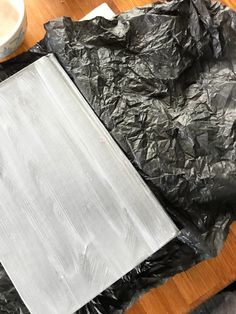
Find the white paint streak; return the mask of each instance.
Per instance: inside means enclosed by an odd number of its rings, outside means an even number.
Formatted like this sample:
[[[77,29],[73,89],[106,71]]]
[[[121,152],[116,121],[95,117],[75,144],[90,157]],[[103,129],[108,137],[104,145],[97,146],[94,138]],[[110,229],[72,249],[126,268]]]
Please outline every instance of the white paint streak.
[[[53,56],[42,58],[4,82],[0,86],[0,227],[1,261],[24,301],[33,314],[71,314],[109,286],[165,244],[177,234],[177,230],[158,202],[96,116],[82,96],[59,65]]]

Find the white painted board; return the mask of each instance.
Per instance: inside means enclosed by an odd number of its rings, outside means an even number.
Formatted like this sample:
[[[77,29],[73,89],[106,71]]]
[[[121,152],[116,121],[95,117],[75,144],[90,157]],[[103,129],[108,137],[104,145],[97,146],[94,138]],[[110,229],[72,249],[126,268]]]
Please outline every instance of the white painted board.
[[[94,18],[98,16],[104,17],[105,18],[109,20],[112,20],[115,16],[115,14],[107,4],[108,3],[103,3],[90,12],[80,20],[89,20]]]
[[[177,235],[176,228],[159,203],[94,113],[81,94],[68,77],[54,57],[50,55],[42,58],[0,84],[0,248],[0,259],[9,276],[32,314],[71,314],[81,307]]]

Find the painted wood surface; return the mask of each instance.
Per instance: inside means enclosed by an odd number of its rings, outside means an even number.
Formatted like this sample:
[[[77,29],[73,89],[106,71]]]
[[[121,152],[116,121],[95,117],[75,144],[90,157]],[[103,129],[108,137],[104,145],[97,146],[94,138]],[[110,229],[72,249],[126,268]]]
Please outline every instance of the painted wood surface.
[[[0,260],[32,314],[69,314],[76,311],[176,236],[178,231],[155,197],[97,117],[88,104],[61,67],[53,55],[42,58],[0,84],[0,166],[1,170],[0,181]]]
[[[229,284],[236,279],[236,223],[231,226],[230,233],[221,254],[216,258],[201,263],[192,268],[188,271],[175,276],[165,284],[158,288],[154,289],[149,293],[145,294],[126,314],[164,314],[169,313],[178,314],[187,313],[192,308],[199,304]],[[43,24],[49,19],[64,15],[70,16],[75,19],[81,18],[98,5],[105,1],[101,0],[25,0],[28,14],[28,29],[24,43],[19,49],[16,54],[26,50],[43,37],[44,33]],[[151,2],[151,0],[105,0],[116,13],[122,12],[138,5],[144,5]],[[224,0],[223,2],[236,10],[236,0]]]
[[[0,84],[0,140],[1,144],[0,155],[1,174],[0,181],[0,241],[1,247],[0,260],[32,314],[68,314],[73,313],[156,251],[177,235],[176,228],[155,197],[97,117],[78,90],[73,84],[54,57],[50,56],[42,58],[4,82]]]

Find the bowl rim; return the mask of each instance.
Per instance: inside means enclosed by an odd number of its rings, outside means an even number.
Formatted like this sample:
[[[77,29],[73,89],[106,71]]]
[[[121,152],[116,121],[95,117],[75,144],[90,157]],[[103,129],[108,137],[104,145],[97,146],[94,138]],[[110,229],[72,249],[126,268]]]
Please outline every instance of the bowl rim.
[[[15,5],[14,4],[15,2],[10,0],[9,2],[14,6],[19,14],[19,18],[18,18],[17,22],[12,30],[4,41],[0,42],[0,48],[3,47],[16,35],[25,19],[25,4],[24,0],[17,0],[17,1],[19,5],[17,9]]]

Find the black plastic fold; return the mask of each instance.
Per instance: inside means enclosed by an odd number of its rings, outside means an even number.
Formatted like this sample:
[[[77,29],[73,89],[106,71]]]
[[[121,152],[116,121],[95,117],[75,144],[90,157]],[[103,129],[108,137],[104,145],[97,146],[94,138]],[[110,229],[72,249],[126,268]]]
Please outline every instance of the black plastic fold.
[[[106,127],[166,209],[171,217],[182,231],[180,236],[148,259],[84,307],[77,313],[121,313],[138,296],[149,289],[162,283],[168,278],[202,260],[216,255],[222,247],[230,224],[236,217],[236,13],[218,4],[212,4],[206,0],[178,0],[160,4],[155,4],[142,8],[138,8],[118,16],[112,22],[100,17],[90,21],[74,22],[69,18],[62,18],[46,23],[46,37],[26,53],[0,65],[0,82],[43,55],[53,52]],[[0,277],[0,313],[28,313],[2,267]]]

